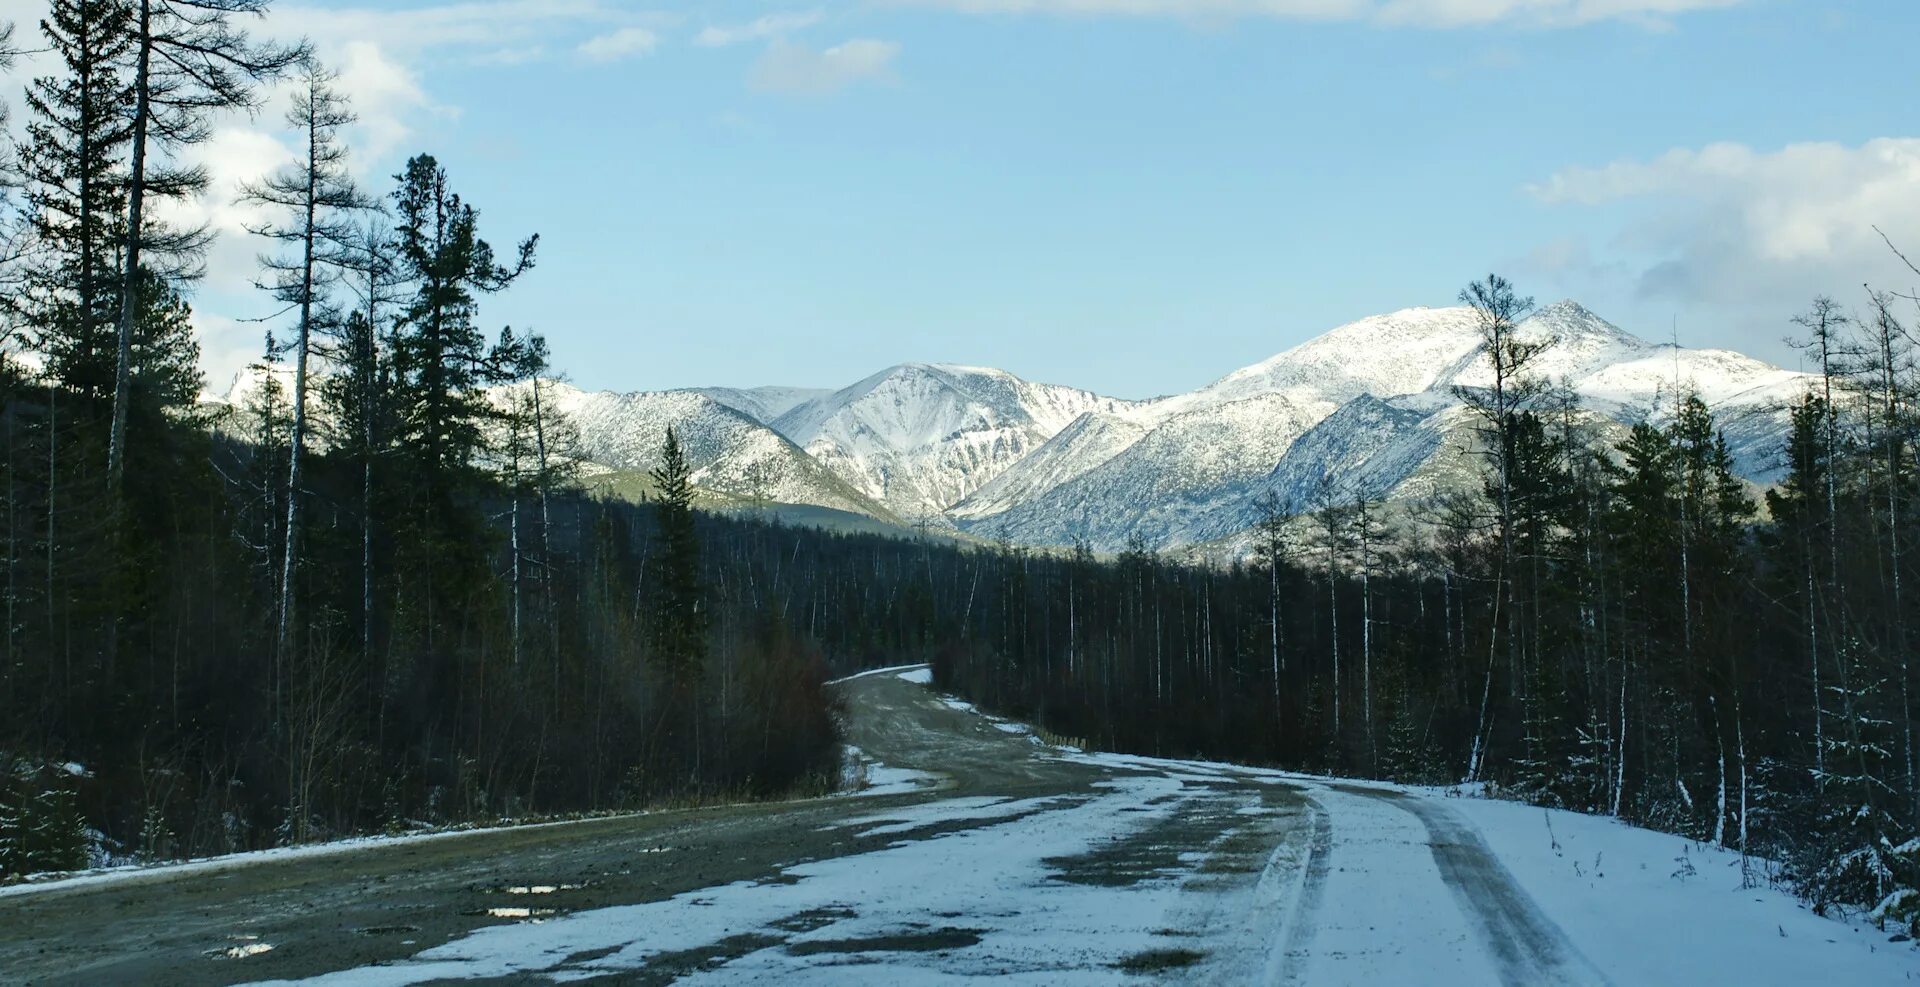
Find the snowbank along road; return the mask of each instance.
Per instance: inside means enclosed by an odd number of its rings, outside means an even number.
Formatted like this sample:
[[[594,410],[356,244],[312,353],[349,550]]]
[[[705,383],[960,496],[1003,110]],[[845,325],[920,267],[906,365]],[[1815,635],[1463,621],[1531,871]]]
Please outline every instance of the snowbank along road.
[[[850,734],[872,786],[867,797],[670,812],[118,875],[0,895],[0,979],[10,983],[176,983],[297,982],[368,985],[477,980],[508,982],[919,984],[987,976],[1040,984],[1190,982],[1233,984],[1880,984],[1920,980],[1920,956],[1878,932],[1813,916],[1780,892],[1743,888],[1737,856],[1599,819],[1412,790],[1211,764],[1085,754],[1045,746],[1025,730],[928,691],[924,671],[891,670],[845,680]]]

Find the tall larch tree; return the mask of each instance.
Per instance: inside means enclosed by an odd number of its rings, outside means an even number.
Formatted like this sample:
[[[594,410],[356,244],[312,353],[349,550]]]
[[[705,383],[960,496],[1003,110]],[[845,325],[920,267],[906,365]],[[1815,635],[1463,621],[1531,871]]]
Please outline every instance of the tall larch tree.
[[[293,309],[297,319],[291,344],[294,371],[288,470],[284,493],[286,516],[276,635],[282,649],[290,645],[303,504],[301,485],[308,427],[309,364],[316,333],[338,325],[340,315],[328,303],[327,292],[338,279],[356,233],[355,214],[372,207],[348,174],[348,152],[338,133],[355,119],[334,86],[337,76],[310,60],[303,68],[286,121],[301,139],[305,154],[295,163],[259,182],[243,185],[242,200],[278,214],[249,229],[289,253],[264,258],[268,281],[263,285],[276,299]]]
[[[208,140],[212,133],[210,121],[216,112],[253,109],[259,83],[279,76],[310,56],[305,44],[258,43],[235,24],[236,18],[264,16],[272,0],[114,0],[114,6],[130,6],[124,42],[131,63],[130,120],[126,133],[131,155],[126,176],[126,212],[123,226],[112,419],[108,448],[108,482],[117,489],[123,473],[132,375],[135,325],[138,319],[141,280],[151,274],[171,283],[194,279],[208,238],[205,229],[176,227],[155,221],[148,211],[148,199],[181,201],[199,195],[209,184],[205,169],[180,166],[153,153],[176,158],[179,150]]]

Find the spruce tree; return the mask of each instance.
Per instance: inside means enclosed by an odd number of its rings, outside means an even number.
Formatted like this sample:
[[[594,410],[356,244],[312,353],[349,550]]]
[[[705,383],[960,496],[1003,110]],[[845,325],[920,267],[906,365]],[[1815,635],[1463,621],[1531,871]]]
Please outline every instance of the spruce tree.
[[[693,510],[692,470],[676,431],[669,427],[661,451],[661,463],[649,473],[656,487],[655,497],[661,541],[653,628],[655,657],[676,684],[687,685],[696,680],[706,652],[706,617],[703,611],[700,572],[700,552]]]
[[[1810,393],[1789,409],[1790,426],[1784,451],[1786,477],[1765,495],[1772,523],[1766,531],[1781,597],[1795,599],[1796,623],[1808,676],[1807,726],[1810,731],[1807,762],[1811,776],[1817,780],[1824,772],[1826,736],[1826,701],[1822,680],[1823,628],[1828,621],[1823,613],[1823,588],[1830,583],[1822,568],[1826,557],[1821,545],[1829,520],[1825,514],[1827,479],[1833,465],[1827,454],[1825,438],[1830,407],[1820,396]]]
[[[692,470],[675,430],[669,427],[662,447],[660,465],[649,472],[656,486],[655,501],[660,545],[651,581],[654,587],[650,632],[651,653],[659,685],[653,760],[666,759],[663,766],[672,776],[688,772],[697,778],[702,744],[699,688],[706,656],[708,620],[701,577],[701,554],[692,502]]]
[[[133,132],[126,115],[133,95],[122,69],[132,45],[127,8],[118,0],[54,0],[40,28],[63,71],[34,79],[25,94],[29,115],[25,161],[28,202],[34,211],[41,254],[31,273],[31,320],[51,375],[69,390],[92,399],[108,399],[114,391],[117,347],[114,337],[119,278],[114,269],[126,195],[126,156]]]

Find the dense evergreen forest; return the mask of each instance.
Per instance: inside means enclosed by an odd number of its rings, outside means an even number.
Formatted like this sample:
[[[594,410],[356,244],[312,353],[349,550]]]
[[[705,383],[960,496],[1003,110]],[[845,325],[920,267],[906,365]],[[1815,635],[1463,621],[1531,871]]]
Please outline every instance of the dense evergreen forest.
[[[1247,559],[1200,565],[1137,547],[1113,558],[830,533],[692,511],[691,470],[670,435],[648,505],[588,497],[573,478],[570,427],[546,406],[547,345],[537,333],[483,330],[482,302],[536,272],[537,237],[496,253],[442,163],[423,153],[381,190],[358,188],[340,134],[352,115],[306,49],[254,41],[244,29],[266,0],[57,0],[40,31],[62,69],[29,82],[0,227],[0,394],[5,630],[0,679],[0,877],[84,865],[92,854],[159,860],[436,823],[825,789],[838,781],[840,754],[827,671],[931,660],[941,686],[1105,750],[1232,759],[1416,782],[1476,782],[1539,804],[1609,814],[1751,853],[1821,906],[1856,905],[1909,925],[1920,912],[1920,819],[1908,622],[1916,589],[1916,370],[1901,297],[1871,294],[1858,314],[1823,298],[1795,320],[1820,384],[1793,407],[1780,484],[1759,494],[1738,480],[1711,408],[1678,390],[1656,418],[1615,436],[1531,368],[1540,345],[1515,333],[1531,304],[1497,276],[1473,284],[1462,297],[1479,315],[1494,385],[1460,393],[1476,414],[1482,486],[1420,504],[1390,504],[1336,481],[1305,503],[1269,503]],[[187,302],[209,234],[154,218],[205,189],[206,175],[172,164],[220,112],[258,105],[267,82],[297,94],[287,122],[308,153],[245,194],[276,218],[257,227],[274,325],[257,388],[242,408],[206,407]]]
[[[498,254],[434,157],[414,156],[383,194],[356,188],[340,133],[353,117],[306,48],[256,42],[245,30],[265,0],[57,0],[39,30],[62,69],[27,84],[25,129],[7,171],[0,358],[5,645],[0,687],[0,877],[81,866],[96,857],[166,859],[425,824],[634,806],[669,799],[786,794],[837,785],[840,753],[820,656],[767,601],[780,559],[747,553],[755,529],[736,525],[705,532],[691,510],[690,466],[670,443],[648,507],[588,501],[566,475],[568,428],[541,407],[547,345],[537,334],[481,330],[480,303],[534,269],[536,237]],[[265,255],[260,279],[276,312],[258,387],[240,409],[208,410],[186,301],[210,234],[158,221],[156,205],[204,193],[206,174],[173,165],[182,149],[207,138],[214,113],[257,107],[269,82],[295,94],[286,123],[307,153],[244,193],[270,219],[254,229]]]
[[[1541,805],[1610,814],[1786,865],[1756,868],[1749,878],[1786,879],[1822,908],[1846,904],[1909,928],[1920,913],[1920,786],[1916,786],[1909,628],[1915,570],[1915,361],[1896,295],[1874,294],[1858,319],[1824,298],[1796,319],[1820,383],[1793,407],[1782,482],[1757,499],[1738,478],[1711,409],[1682,390],[1661,417],[1612,440],[1557,387],[1528,373],[1541,347],[1513,331],[1532,305],[1496,276],[1466,289],[1494,366],[1493,387],[1460,393],[1476,413],[1483,488],[1417,505],[1385,505],[1333,482],[1306,504],[1267,503],[1250,562],[1225,569],[1171,565],[1141,548],[1105,565],[1083,551],[1063,559],[1004,557],[987,580],[955,574],[938,609],[971,615],[934,657],[936,681],[989,706],[1108,750],[1240,760],[1430,784],[1472,781]]]

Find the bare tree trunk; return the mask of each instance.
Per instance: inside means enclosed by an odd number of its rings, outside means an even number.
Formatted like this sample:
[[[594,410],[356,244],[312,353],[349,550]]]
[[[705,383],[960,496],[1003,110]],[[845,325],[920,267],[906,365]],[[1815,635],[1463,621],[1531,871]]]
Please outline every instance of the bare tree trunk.
[[[1615,778],[1611,814],[1618,817],[1623,806],[1626,767],[1626,746],[1628,735],[1627,702],[1630,668],[1627,657],[1627,652],[1623,646],[1621,654],[1622,665],[1620,679],[1619,710],[1619,727],[1616,751]]]
[[[1332,687],[1332,700],[1334,731],[1336,742],[1342,726],[1341,687],[1339,633],[1337,606],[1337,596],[1334,565],[1330,557],[1327,572],[1327,582],[1329,597],[1330,635],[1333,672]]]
[[[511,584],[512,609],[511,613],[512,661],[516,669],[522,661],[522,569],[520,539],[520,508],[521,498],[517,485],[517,453],[514,468],[516,475],[509,491],[511,499],[510,520]]]
[[[298,541],[301,519],[301,476],[306,428],[307,385],[315,287],[315,257],[317,229],[317,154],[319,137],[315,115],[310,113],[302,246],[302,273],[298,335],[295,348],[295,374],[286,499],[286,517],[277,639],[280,648],[287,649],[291,643],[295,576],[298,554]]]
[[[1821,688],[1819,652],[1816,619],[1815,574],[1811,536],[1809,532],[1802,541],[1806,560],[1806,594],[1805,613],[1812,683],[1814,731],[1814,759],[1816,776],[1825,775],[1823,698]]]
[[[1902,737],[1904,769],[1909,801],[1920,797],[1920,786],[1916,786],[1916,771],[1913,732],[1913,712],[1907,635],[1902,589],[1899,494],[1902,480],[1898,399],[1893,334],[1898,329],[1891,321],[1891,314],[1884,311],[1886,300],[1879,301],[1883,309],[1877,327],[1881,356],[1882,388],[1887,449],[1887,520],[1889,563],[1893,606],[1894,648],[1897,654],[1902,708]]]
[[[1471,783],[1479,781],[1484,764],[1490,726],[1490,702],[1492,681],[1498,653],[1498,630],[1503,594],[1499,584],[1504,583],[1504,562],[1497,578],[1493,603],[1494,608],[1490,625],[1489,656],[1475,737],[1471,748],[1467,781]]]
[[[118,348],[108,456],[108,480],[110,489],[119,490],[122,480],[131,378],[132,342],[140,273],[149,124],[151,119],[150,66],[152,54],[152,0],[140,0],[134,92],[131,165],[128,181],[128,207],[124,273],[117,330]]]
[[[1725,827],[1728,804],[1727,777],[1727,756],[1723,729],[1717,704],[1717,697],[1709,696],[1709,705],[1713,712],[1714,731],[1718,768],[1718,774],[1716,786],[1716,815],[1714,828],[1713,843],[1722,848],[1726,848]]]
[[[1371,673],[1372,631],[1371,608],[1371,583],[1372,551],[1371,507],[1364,495],[1359,501],[1362,594],[1363,600],[1362,624],[1363,662],[1363,717],[1367,732],[1370,758],[1375,755],[1374,725],[1372,703]]]
[[[1271,674],[1273,695],[1277,707],[1280,696],[1280,675],[1281,667],[1279,633],[1278,572],[1278,562],[1276,557],[1270,564],[1270,611],[1271,641]]]

